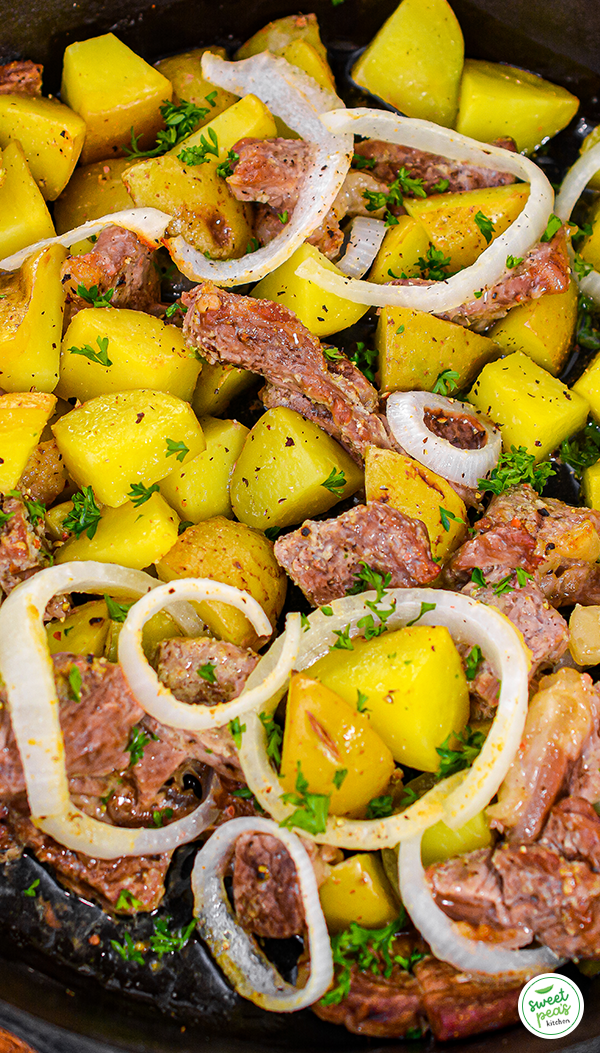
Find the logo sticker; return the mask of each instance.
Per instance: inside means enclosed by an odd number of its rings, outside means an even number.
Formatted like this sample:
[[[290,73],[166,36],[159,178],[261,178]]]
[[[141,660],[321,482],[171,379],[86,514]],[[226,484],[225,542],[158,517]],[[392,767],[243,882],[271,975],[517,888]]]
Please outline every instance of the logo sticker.
[[[531,1033],[549,1039],[555,1039],[571,1033],[579,1024],[583,1016],[584,1004],[582,994],[578,986],[571,980],[555,973],[547,973],[536,976],[525,985],[520,994],[518,1006],[519,1015],[522,1022]]]

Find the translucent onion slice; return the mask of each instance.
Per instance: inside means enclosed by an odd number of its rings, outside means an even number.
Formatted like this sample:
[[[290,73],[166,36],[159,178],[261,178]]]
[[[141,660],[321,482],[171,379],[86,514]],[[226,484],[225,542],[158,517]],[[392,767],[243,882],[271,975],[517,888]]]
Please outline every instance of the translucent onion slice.
[[[315,154],[306,173],[292,217],[279,234],[268,245],[239,259],[217,261],[208,259],[179,236],[165,241],[176,266],[189,278],[196,281],[210,280],[221,286],[234,286],[258,280],[285,262],[322,222],[340,190],[350,166],[353,149],[352,134],[334,134],[327,130],[319,117],[319,113],[343,105],[336,95],[319,88],[315,81],[283,59],[265,52],[237,62],[229,62],[207,52],[202,59],[202,72],[209,81],[238,95],[255,94],[279,117],[305,140],[315,145]]]
[[[574,207],[589,182],[600,169],[600,142],[580,156],[573,166],[568,171],[564,179],[555,204],[555,212],[564,223],[568,222]],[[574,270],[574,276],[582,292],[593,299],[596,303],[600,305],[600,275],[596,270],[592,270],[588,275],[580,278]],[[574,254],[570,251],[571,259]]]
[[[82,225],[60,235],[39,241],[0,261],[0,270],[11,271],[17,270],[30,256],[52,245],[58,244],[68,247],[87,238],[98,234],[107,226],[114,225],[130,230],[153,247],[157,248],[172,217],[155,208],[133,208],[106,215],[98,219],[89,221]]]
[[[476,291],[490,287],[510,272],[505,264],[508,256],[523,257],[545,230],[554,199],[552,187],[541,169],[527,158],[495,146],[480,143],[457,132],[426,121],[404,117],[387,111],[365,108],[349,110],[335,110],[321,118],[332,133],[350,133],[413,147],[440,155],[456,161],[511,173],[530,184],[530,194],[523,210],[506,231],[492,242],[471,266],[448,278],[428,286],[406,286],[382,285],[344,277],[325,269],[317,260],[305,260],[297,269],[298,276],[308,279],[327,291],[357,303],[379,306],[403,306],[433,313],[449,311],[470,300]]]
[[[43,618],[47,603],[56,594],[73,590],[141,596],[157,586],[158,582],[145,573],[102,563],[81,561],[63,564],[41,571],[15,589],[0,607],[0,670],[5,684],[12,725],[23,766],[28,799],[34,824],[65,846],[96,858],[109,859],[127,855],[154,854],[168,851],[195,838],[214,821],[218,812],[211,794],[193,813],[162,828],[134,829],[115,827],[91,818],[76,808],[70,800],[63,739],[59,718],[59,706]],[[192,611],[189,621],[193,625],[195,616]]]
[[[396,609],[387,621],[388,628],[397,629],[416,619],[419,624],[447,626],[456,642],[479,645],[501,683],[499,702],[491,728],[483,748],[470,769],[442,782],[403,811],[384,819],[363,820],[329,816],[324,834],[312,835],[302,832],[303,837],[344,848],[372,850],[395,845],[442,819],[453,828],[458,828],[483,809],[497,791],[518,749],[525,722],[528,693],[528,659],[521,637],[509,621],[496,610],[462,594],[430,589],[393,589],[386,592],[386,607],[393,601]],[[283,802],[280,784],[267,755],[264,726],[255,711],[248,714],[239,756],[247,783],[263,808],[278,821],[286,820],[294,809]],[[365,605],[366,600],[375,601],[375,592],[333,600],[331,617],[317,611],[309,616],[310,629],[303,634],[296,669],[305,670],[331,649],[337,639],[333,632],[350,626],[352,635],[358,635],[357,621],[371,612]],[[247,683],[248,688],[260,683],[277,661],[282,643],[278,639],[255,669]],[[273,713],[283,693],[283,687],[263,708],[266,713]],[[422,604],[434,605],[431,610],[421,615]]]
[[[349,242],[345,254],[336,264],[337,268],[345,274],[353,278],[361,278],[370,268],[375,259],[385,235],[387,229],[383,220],[359,216],[352,220]]]
[[[259,636],[271,636],[272,629],[269,619],[257,601],[247,593],[229,585],[207,579],[182,579],[160,585],[131,608],[119,635],[118,650],[120,663],[132,692],[143,709],[161,723],[173,727],[196,731],[220,727],[266,701],[287,681],[299,648],[301,631],[299,614],[288,615],[278,662],[263,680],[250,690],[245,688],[241,695],[231,701],[211,706],[192,706],[176,699],[168,687],[161,683],[145,656],[142,645],[143,624],[156,612],[170,605],[175,598],[197,601],[217,601],[231,605],[242,612],[248,618]]]
[[[394,392],[388,397],[386,411],[390,428],[396,440],[408,454],[449,481],[476,488],[479,479],[484,478],[497,464],[502,448],[502,440],[499,428],[470,404],[426,392]],[[444,413],[474,418],[485,429],[487,440],[481,449],[462,449],[455,446],[446,439],[436,435],[427,426],[424,419],[424,413],[427,408]]]
[[[259,818],[238,818],[220,826],[197,855],[192,872],[192,886],[195,904],[194,910],[200,934],[219,965],[239,995],[268,1010],[280,1012],[293,1012],[309,1006],[323,996],[333,980],[333,964],[330,942],[320,902],[314,871],[306,850],[296,835],[280,828],[274,822]],[[281,841],[293,859],[305,913],[310,957],[310,976],[305,987],[299,988],[286,983],[249,933],[240,926],[230,906],[223,879],[237,839],[243,832],[267,833]]]
[[[522,974],[524,978],[556,969],[563,961],[547,947],[518,950],[510,950],[487,942],[470,939],[460,934],[452,921],[438,906],[426,879],[421,859],[422,830],[414,837],[403,842],[400,847],[398,863],[399,883],[402,901],[416,928],[429,945],[435,957],[450,964],[463,972],[493,975]]]

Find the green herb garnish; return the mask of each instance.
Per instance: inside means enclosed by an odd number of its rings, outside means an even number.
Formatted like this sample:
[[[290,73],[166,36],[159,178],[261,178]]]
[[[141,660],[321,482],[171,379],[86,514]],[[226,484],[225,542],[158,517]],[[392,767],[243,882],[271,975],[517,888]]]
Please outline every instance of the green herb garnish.
[[[556,474],[550,462],[542,462],[536,465],[535,458],[523,445],[517,448],[512,444],[510,452],[502,452],[498,464],[492,471],[488,479],[479,479],[478,484],[478,489],[499,495],[512,487],[527,483],[540,493],[549,477]]]
[[[282,794],[283,803],[294,805],[296,810],[283,821],[278,824],[282,827],[303,829],[314,835],[325,832],[330,800],[330,795],[308,793],[308,782],[302,774],[300,761],[297,761],[296,792]]]
[[[480,752],[486,739],[482,732],[473,730],[467,725],[463,732],[449,734],[440,747],[436,747],[436,751],[440,757],[440,766],[435,776],[438,781],[467,768],[471,765]],[[458,745],[451,749],[449,743],[453,739],[458,739]]]
[[[87,344],[80,348],[73,346],[68,349],[69,353],[86,357],[92,362],[108,368],[113,364],[111,359],[109,359],[107,351],[109,341],[107,337],[101,337],[97,336],[96,341],[99,350],[97,351]]]
[[[339,497],[343,496],[343,491],[346,485],[346,477],[344,471],[342,470],[337,471],[335,467],[333,467],[326,480],[321,483],[321,486],[327,489],[336,496]]]
[[[176,460],[182,463],[188,453],[189,453],[189,449],[183,441],[176,441],[170,438],[166,438],[167,451],[165,455],[167,457],[176,455]]]
[[[63,522],[64,531],[73,532],[77,538],[84,532],[91,541],[95,535],[101,517],[101,513],[96,503],[92,488],[88,486],[78,493],[73,495],[72,500],[73,508],[65,518]]]
[[[437,393],[443,396],[448,396],[458,389],[457,381],[461,378],[459,373],[451,369],[448,369],[441,372],[438,376],[432,388],[432,393]]]
[[[152,495],[152,494],[160,492],[160,486],[156,483],[149,487],[147,487],[140,483],[132,483],[131,488],[127,495],[128,497],[136,508],[148,501]]]

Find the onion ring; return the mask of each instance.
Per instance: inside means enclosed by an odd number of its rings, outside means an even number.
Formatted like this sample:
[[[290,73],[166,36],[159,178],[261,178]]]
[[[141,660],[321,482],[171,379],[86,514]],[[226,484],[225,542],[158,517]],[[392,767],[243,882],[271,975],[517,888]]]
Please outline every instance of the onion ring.
[[[348,245],[345,253],[336,263],[337,268],[345,274],[353,278],[360,278],[368,271],[375,259],[387,231],[384,221],[357,215],[352,221]]]
[[[593,177],[600,169],[600,142],[582,154],[566,174],[559,193],[556,199],[555,208],[556,215],[565,223],[569,222],[572,210],[587,185]],[[580,278],[574,270],[574,276],[582,292],[592,298],[596,303],[600,305],[600,274],[593,269],[590,273]],[[572,260],[574,254],[570,249],[570,253]]]

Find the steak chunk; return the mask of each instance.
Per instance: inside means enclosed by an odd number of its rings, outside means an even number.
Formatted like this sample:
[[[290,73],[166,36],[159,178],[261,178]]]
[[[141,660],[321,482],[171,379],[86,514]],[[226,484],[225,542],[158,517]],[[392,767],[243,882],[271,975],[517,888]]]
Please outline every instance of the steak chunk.
[[[188,731],[163,725],[150,716],[146,716],[140,724],[140,729],[148,739],[144,747],[142,756],[132,768],[132,774],[135,781],[137,803],[140,808],[147,808],[152,805],[160,789],[185,761],[195,760],[212,768],[226,777],[243,781],[243,775],[234,741],[227,726],[200,732]]]
[[[100,294],[105,294],[114,289],[110,302],[112,306],[147,311],[155,307],[159,299],[160,282],[153,260],[154,250],[129,230],[115,226],[108,226],[100,233],[93,249],[85,255],[69,257],[62,266],[62,280],[66,293],[67,322],[81,309],[89,306],[88,302],[78,295],[77,288],[81,283],[88,289],[96,285]]]
[[[274,211],[291,213],[297,203],[301,187],[315,150],[314,145],[302,140],[244,138],[236,142],[232,150],[240,156],[233,172],[226,180],[230,190],[237,200],[259,202],[270,205]]]
[[[0,65],[0,94],[15,94],[37,96],[41,95],[43,66],[36,64],[29,60],[22,60]]]
[[[441,1041],[460,1038],[500,1028],[518,1022],[518,1002],[522,981],[509,978],[481,978],[462,973],[449,964],[428,956],[414,966],[414,970],[421,993],[423,1007],[435,1038]]]
[[[428,584],[437,577],[440,568],[432,560],[427,531],[420,521],[409,518],[389,505],[374,502],[353,508],[334,519],[319,521],[308,520],[297,530],[278,539],[275,544],[276,558],[314,606],[320,606],[345,595],[354,584],[362,561],[381,574],[390,573],[390,587],[411,587]]]
[[[311,1007],[320,1019],[346,1027],[351,1033],[381,1038],[390,1037],[403,1037],[410,1033],[418,1035],[429,1027],[422,1003],[422,993],[416,977],[395,965],[389,977],[371,972],[363,972],[354,964],[351,968],[350,988],[346,997],[338,1004],[324,1004],[322,1000]]]
[[[600,873],[600,823],[597,813],[590,803],[585,799],[569,796],[560,801],[552,810],[539,842],[552,847],[568,860],[576,859],[588,863],[594,871]]]
[[[192,638],[181,637],[164,641],[159,644],[157,655],[157,673],[159,678],[173,693],[177,699],[187,703],[213,705],[231,700],[240,694],[247,679],[259,660],[256,653],[227,642],[206,637]]]
[[[410,147],[374,139],[368,139],[355,144],[355,155],[375,163],[367,167],[377,179],[389,184],[396,179],[401,168],[407,169],[410,177],[422,180],[423,188],[427,194],[433,193],[435,185],[444,180],[448,181],[447,192],[459,192],[488,187],[507,185],[515,182],[515,177],[509,173],[459,163],[446,158]],[[513,139],[499,139],[493,144],[514,152],[516,148]],[[412,196],[410,189],[405,196]]]
[[[233,880],[233,894],[236,913],[241,924],[248,930],[259,936],[270,938],[285,938],[302,933],[304,928],[304,911],[293,860],[280,840],[265,833],[247,832],[239,836],[235,845]]]
[[[50,554],[44,539],[43,523],[39,521],[34,525],[29,518],[25,504],[20,498],[9,496],[0,497],[0,505],[3,516],[8,517],[0,528],[0,588],[6,596],[19,584],[50,563]]]

